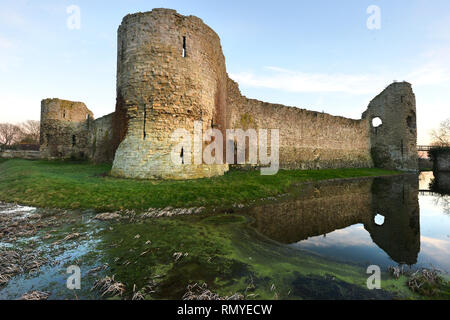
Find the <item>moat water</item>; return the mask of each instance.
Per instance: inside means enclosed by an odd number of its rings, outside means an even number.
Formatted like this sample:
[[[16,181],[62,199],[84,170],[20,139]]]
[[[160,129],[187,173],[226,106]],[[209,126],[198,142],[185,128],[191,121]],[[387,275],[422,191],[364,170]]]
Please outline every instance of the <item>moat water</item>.
[[[36,271],[15,274],[6,285],[0,286],[0,299],[16,299],[25,293],[36,290],[48,292],[51,299],[106,299],[99,290],[91,290],[96,280],[113,275],[128,288],[121,298],[131,298],[133,291],[141,290],[147,299],[181,299],[190,283],[207,283],[211,290],[225,297],[237,292],[249,299],[388,299],[396,297],[408,297],[410,293],[403,283],[396,283],[386,271],[389,266],[405,265],[409,268],[436,268],[448,274],[450,270],[450,175],[444,174],[434,177],[432,172],[415,175],[368,179],[357,179],[307,184],[294,189],[290,195],[231,212],[203,214],[196,216],[143,220],[133,218],[118,222],[100,222],[93,220],[94,212],[49,211],[0,203],[0,218],[8,217],[20,223],[37,214],[43,225],[35,234],[15,238],[10,236],[0,239],[0,250],[37,253],[48,261]],[[364,287],[367,277],[366,270],[369,265],[378,265],[383,271],[382,290],[369,291]],[[82,289],[75,291],[66,288],[67,275],[66,270],[69,265],[79,265],[82,272]],[[5,226],[0,220],[0,230]],[[72,240],[68,235],[77,234]],[[153,290],[147,290],[149,282]],[[183,254],[177,260],[177,253]]]

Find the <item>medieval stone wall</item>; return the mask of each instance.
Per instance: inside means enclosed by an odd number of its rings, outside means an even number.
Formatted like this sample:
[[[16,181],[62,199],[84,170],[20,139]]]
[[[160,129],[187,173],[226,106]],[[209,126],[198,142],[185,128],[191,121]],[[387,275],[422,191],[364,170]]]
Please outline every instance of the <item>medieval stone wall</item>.
[[[71,158],[80,159],[87,159],[97,162],[110,162],[113,160],[115,151],[111,143],[112,135],[112,125],[113,113],[94,121],[94,116],[84,103],[58,99],[46,99],[41,102],[41,138],[40,157],[46,159],[67,159]]]
[[[113,139],[113,123],[115,114],[112,113],[101,118],[95,120],[93,127],[91,131],[91,142],[92,148],[90,156],[91,160],[95,162],[95,163],[112,162],[114,159],[115,152],[116,150],[112,141]]]
[[[25,150],[6,150],[4,151],[0,151],[0,158],[7,159],[19,159],[36,160],[40,159],[40,153],[39,151]]]
[[[91,152],[90,135],[90,129],[93,124],[93,113],[86,107],[84,103],[57,99],[46,99],[41,102],[41,157],[47,159],[87,158]]]
[[[233,128],[250,129],[280,129],[280,135],[280,168],[287,169],[309,169],[373,167],[370,153],[369,126],[367,121],[349,119],[282,105],[272,104],[252,99],[248,99],[241,95],[237,84],[229,79],[227,102],[231,110],[230,123]]]
[[[367,110],[361,117],[371,123],[370,134],[372,156],[375,166],[381,168],[418,171],[417,135],[416,114],[416,100],[410,84],[406,82],[398,82],[390,85],[381,93],[371,101]],[[375,127],[372,122],[374,118],[379,118],[382,123],[379,127]]]

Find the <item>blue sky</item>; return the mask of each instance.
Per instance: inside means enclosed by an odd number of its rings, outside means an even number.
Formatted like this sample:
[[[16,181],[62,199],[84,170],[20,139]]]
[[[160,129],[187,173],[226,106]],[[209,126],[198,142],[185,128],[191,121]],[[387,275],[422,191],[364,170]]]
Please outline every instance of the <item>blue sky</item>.
[[[256,1],[252,0],[198,1],[150,1],[130,0],[114,1],[0,0],[0,121],[18,122],[29,119],[39,119],[41,99],[51,97],[82,101],[99,117],[113,111],[115,103],[116,49],[116,31],[124,15],[160,7],[172,8],[185,15],[197,15],[220,35],[229,75],[239,83],[243,94],[252,98],[355,118],[359,118],[372,98],[394,80],[411,82],[417,98],[419,137],[419,143],[428,143],[429,130],[439,125],[440,121],[450,117],[450,0],[398,0],[394,1],[376,0]],[[66,24],[69,15],[66,11],[70,5],[78,5],[81,11],[81,29],[71,31]],[[366,11],[371,4],[381,9],[381,29],[369,31],[366,22],[370,15]]]

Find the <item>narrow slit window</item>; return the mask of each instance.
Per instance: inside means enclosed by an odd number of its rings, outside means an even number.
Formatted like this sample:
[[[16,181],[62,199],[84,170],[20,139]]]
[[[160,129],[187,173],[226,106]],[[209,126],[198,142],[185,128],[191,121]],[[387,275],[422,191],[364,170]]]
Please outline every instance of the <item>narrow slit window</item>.
[[[184,148],[182,148],[181,151],[180,155],[182,162],[182,164],[185,164],[184,159]]]
[[[72,137],[72,145],[73,147],[76,146],[76,137],[74,134]]]
[[[184,57],[184,59],[187,55],[186,44],[186,36],[184,36],[183,39],[183,44],[182,57]]]
[[[63,110],[63,118],[66,118],[66,112],[67,111]]]
[[[144,112],[143,127],[143,138],[145,141],[146,137],[146,125],[147,111],[145,105],[144,108]]]

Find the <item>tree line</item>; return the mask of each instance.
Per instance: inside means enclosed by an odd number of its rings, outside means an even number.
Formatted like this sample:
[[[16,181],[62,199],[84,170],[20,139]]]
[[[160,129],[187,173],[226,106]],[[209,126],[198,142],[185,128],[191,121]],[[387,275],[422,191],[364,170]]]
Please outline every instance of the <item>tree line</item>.
[[[40,137],[40,121],[30,120],[18,124],[4,123],[0,123],[0,147],[5,148],[11,147],[15,145],[39,145]]]

